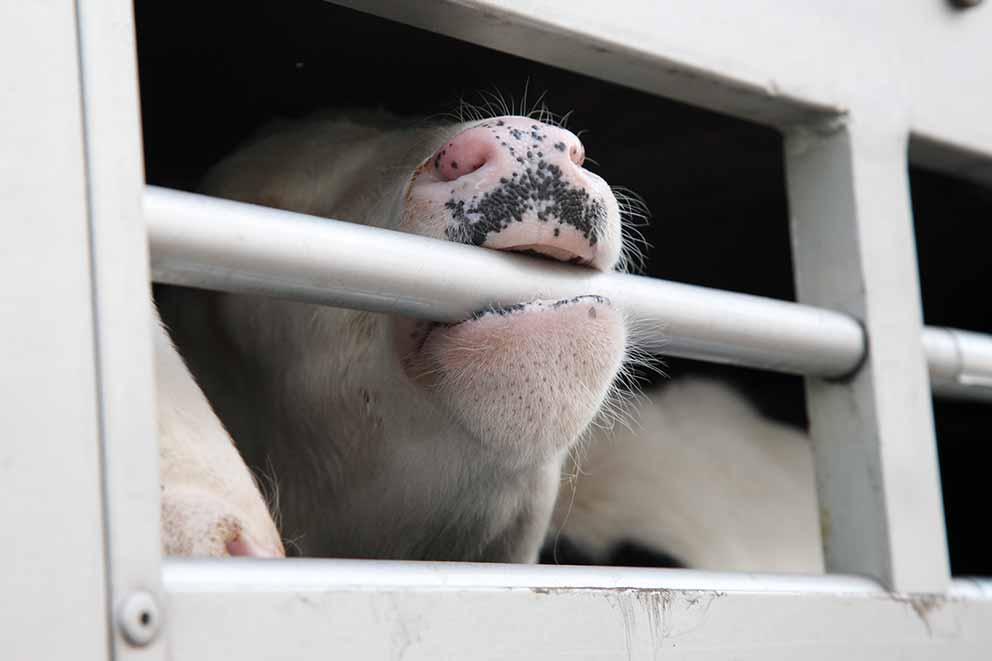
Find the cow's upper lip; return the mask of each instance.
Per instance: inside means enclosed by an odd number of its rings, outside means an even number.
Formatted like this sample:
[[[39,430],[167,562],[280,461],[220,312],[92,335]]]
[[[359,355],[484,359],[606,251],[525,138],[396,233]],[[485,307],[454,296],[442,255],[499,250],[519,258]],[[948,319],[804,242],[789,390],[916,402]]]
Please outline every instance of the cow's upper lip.
[[[586,266],[591,264],[590,260],[566,248],[560,246],[548,244],[536,244],[532,243],[519,245],[496,248],[498,250],[522,253],[564,262]]]
[[[511,222],[497,232],[488,232],[482,245],[489,249],[533,254],[552,260],[586,265],[602,270],[597,262],[601,261],[601,248],[595,236],[572,225],[550,217],[545,221],[536,217],[522,222]]]

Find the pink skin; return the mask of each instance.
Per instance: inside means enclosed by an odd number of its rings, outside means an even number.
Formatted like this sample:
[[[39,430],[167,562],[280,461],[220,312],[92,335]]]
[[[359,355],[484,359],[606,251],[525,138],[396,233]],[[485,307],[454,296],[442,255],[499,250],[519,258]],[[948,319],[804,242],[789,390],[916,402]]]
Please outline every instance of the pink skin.
[[[591,241],[586,230],[553,213],[541,218],[540,210],[547,207],[548,201],[534,202],[532,208],[524,210],[520,220],[489,232],[479,245],[495,249],[539,252],[562,261],[577,261],[603,271],[612,270],[617,263],[620,248],[619,213],[615,199],[605,181],[582,167],[586,151],[577,136],[565,129],[551,126],[523,117],[498,117],[477,124],[462,131],[440,148],[418,168],[408,188],[406,210],[401,227],[441,238],[453,238],[451,226],[459,220],[451,216],[450,203],[463,203],[468,211],[464,220],[479,222],[481,214],[470,212],[487,194],[525,178],[528,172],[539,175],[554,170],[562,187],[588,193],[588,202],[600,206],[605,217]]]
[[[434,389],[450,413],[477,438],[486,438],[492,445],[512,450],[505,453],[524,465],[545,462],[574,442],[598,412],[606,386],[620,367],[627,335],[621,314],[599,296],[583,296],[565,301],[537,301],[502,312],[489,312],[478,318],[428,333],[421,351],[423,361],[434,369]],[[529,447],[523,451],[517,446],[524,437]],[[558,420],[558,426],[546,425],[549,417]],[[575,389],[575,383],[590,384],[588,388]]]
[[[535,301],[507,310],[485,311],[454,326],[397,320],[397,348],[408,376],[437,393],[451,415],[476,437],[511,448],[524,435],[533,447],[506,453],[523,461],[544,461],[574,442],[590,422],[623,358],[626,335],[622,315],[600,296],[587,296],[565,301]],[[619,260],[619,211],[607,183],[582,167],[586,151],[573,133],[518,116],[485,120],[456,134],[418,168],[407,190],[403,229],[478,244],[491,249],[536,252],[557,260],[580,263],[598,270],[611,270]],[[507,222],[506,206],[494,205],[496,222],[486,234],[462,231],[462,226],[485,222],[485,200],[501,189],[518,193],[501,199],[528,199],[516,209],[520,217]],[[541,195],[550,186],[558,186],[559,196],[578,201],[569,212],[551,213],[556,195]],[[595,228],[572,222],[576,210],[601,210]],[[542,420],[550,414],[569,423],[548,427]],[[452,208],[461,203],[466,213],[459,215]],[[565,401],[559,414],[548,412]],[[575,383],[590,385],[576,391]]]

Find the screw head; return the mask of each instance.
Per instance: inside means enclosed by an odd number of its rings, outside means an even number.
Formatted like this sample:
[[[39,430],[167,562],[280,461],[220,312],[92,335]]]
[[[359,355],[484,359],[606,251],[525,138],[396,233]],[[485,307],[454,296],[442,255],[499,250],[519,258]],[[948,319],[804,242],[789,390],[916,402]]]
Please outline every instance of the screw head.
[[[157,635],[161,627],[161,612],[155,599],[148,591],[138,590],[132,592],[125,597],[118,608],[117,617],[117,624],[128,643],[135,646],[145,646],[151,643]]]

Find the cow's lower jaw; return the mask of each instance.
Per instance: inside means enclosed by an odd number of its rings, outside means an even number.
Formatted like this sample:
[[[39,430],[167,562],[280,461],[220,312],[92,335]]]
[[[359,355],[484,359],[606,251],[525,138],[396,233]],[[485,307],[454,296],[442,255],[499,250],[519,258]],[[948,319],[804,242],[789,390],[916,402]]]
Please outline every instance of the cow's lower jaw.
[[[450,325],[422,324],[412,327],[404,337],[410,350],[403,362],[409,377],[432,393],[438,404],[470,435],[499,453],[508,464],[527,464],[554,456],[574,443],[597,414],[623,361],[627,336],[622,316],[605,298],[591,295],[556,301],[538,301],[482,311],[466,321]]]

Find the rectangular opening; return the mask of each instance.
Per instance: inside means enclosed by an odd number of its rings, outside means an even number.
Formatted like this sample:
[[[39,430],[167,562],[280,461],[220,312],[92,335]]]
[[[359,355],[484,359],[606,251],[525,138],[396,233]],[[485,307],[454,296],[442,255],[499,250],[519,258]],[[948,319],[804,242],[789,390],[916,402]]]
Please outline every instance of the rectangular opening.
[[[991,231],[988,222],[992,209],[992,188],[922,167],[912,167],[910,171],[914,221],[925,324],[992,334],[992,309],[983,303],[992,280],[992,269],[987,253]],[[989,440],[992,435],[992,408],[988,402],[935,397],[933,401],[945,514],[952,574],[992,576],[992,547],[985,532],[985,507],[989,494],[984,474],[992,459]]]
[[[595,172],[641,196],[654,217],[649,225],[637,228],[648,244],[644,275],[793,302],[794,298],[780,135],[775,130],[688,106],[313,0],[284,7],[260,2],[232,15],[212,3],[198,8],[195,22],[181,6],[136,2],[146,171],[149,184],[193,191],[210,168],[276,118],[300,119],[322,110],[386,111],[406,122],[454,110],[461,101],[498,104],[492,94],[521,103],[540,99],[559,114],[571,110],[570,126],[578,130]],[[729,488],[718,496],[704,486],[713,474],[699,474],[680,486],[678,509],[673,516],[699,524],[676,533],[658,521],[636,522],[590,548],[581,535],[553,536],[542,557],[547,561],[702,567],[713,570],[809,571],[809,550],[818,548],[818,540],[782,528],[800,491],[804,508],[815,507],[810,479],[737,472],[731,461],[676,453],[650,459],[673,478],[679,461],[681,475],[704,468],[720,474]],[[672,385],[647,368],[636,371],[651,396],[691,404],[698,393],[728,416],[727,425],[754,424],[758,432],[741,461],[762,464],[769,454],[808,471],[804,441],[805,411],[800,378],[669,358],[661,369],[674,378]],[[664,497],[646,481],[645,490],[629,492],[610,506],[628,507]],[[700,553],[715,546],[699,529],[738,525],[722,534],[725,553]],[[816,536],[816,511],[804,511],[806,530]],[[263,453],[248,457],[262,474],[269,470]],[[794,543],[802,547],[800,562],[789,556]],[[609,478],[618,485],[629,480],[622,472]],[[237,438],[239,421],[224,420]],[[621,456],[619,448],[602,459],[607,463]],[[719,454],[722,446],[711,443],[704,452]],[[200,374],[201,384],[210,393],[210,379]],[[777,544],[778,535],[788,535],[789,544]],[[776,490],[775,483],[793,490],[786,494]],[[588,503],[580,494],[569,505]],[[643,535],[636,525],[655,526]],[[733,428],[721,429],[733,443]]]

